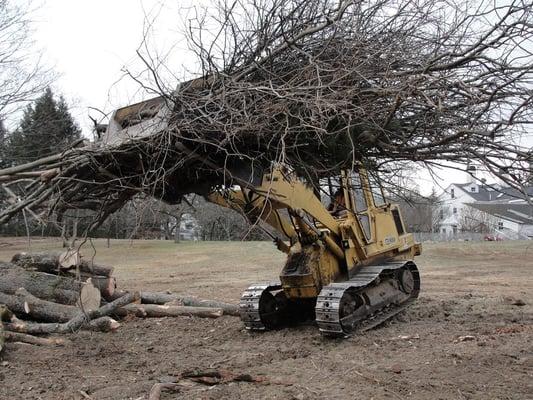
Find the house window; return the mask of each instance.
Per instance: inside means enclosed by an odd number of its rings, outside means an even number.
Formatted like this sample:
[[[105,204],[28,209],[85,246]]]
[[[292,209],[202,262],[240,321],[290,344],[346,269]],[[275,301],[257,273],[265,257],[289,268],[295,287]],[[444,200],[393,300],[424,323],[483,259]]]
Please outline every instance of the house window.
[[[473,186],[469,189],[471,189],[471,192],[476,192],[476,188],[477,187]]]
[[[456,235],[457,233],[457,226],[455,225],[452,226],[453,234]]]
[[[457,214],[457,209],[455,206],[453,209],[453,214]]]
[[[444,219],[444,211],[441,209],[439,212],[439,217],[441,220]]]
[[[498,230],[503,230],[504,226],[503,225],[503,221],[499,221],[498,224]]]
[[[451,198],[454,199],[455,197],[454,189],[453,187],[450,191]]]
[[[442,228],[442,233],[445,234],[446,233],[446,229],[444,228]]]

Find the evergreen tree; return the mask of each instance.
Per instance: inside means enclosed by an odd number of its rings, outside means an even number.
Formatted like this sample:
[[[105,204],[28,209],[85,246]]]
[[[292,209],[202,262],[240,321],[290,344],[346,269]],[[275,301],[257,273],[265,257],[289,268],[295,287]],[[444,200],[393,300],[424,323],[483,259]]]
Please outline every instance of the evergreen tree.
[[[68,107],[62,96],[57,102],[52,91],[49,87],[42,96],[36,100],[34,104],[28,106],[24,112],[23,116],[18,129],[10,136],[8,148],[8,157],[11,164],[20,164],[33,161],[46,156],[60,152],[69,146],[68,145],[77,140],[81,137],[81,131],[68,111]]]

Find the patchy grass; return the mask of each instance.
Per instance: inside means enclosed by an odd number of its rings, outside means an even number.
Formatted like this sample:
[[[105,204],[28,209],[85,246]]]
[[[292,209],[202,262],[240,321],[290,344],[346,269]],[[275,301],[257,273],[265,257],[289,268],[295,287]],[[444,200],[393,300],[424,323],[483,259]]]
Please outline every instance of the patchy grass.
[[[72,342],[65,347],[47,348],[7,344],[0,365],[0,399],[83,399],[80,389],[96,400],[145,399],[154,382],[167,380],[187,369],[217,367],[239,373],[258,374],[290,385],[259,385],[243,383],[189,389],[179,394],[165,393],[161,399],[355,399],[530,399],[533,361],[533,242],[449,242],[424,244],[423,255],[417,258],[423,280],[420,300],[384,327],[343,340],[329,340],[321,337],[315,326],[303,326],[274,332],[252,333],[244,331],[238,318],[227,316],[212,320],[183,317],[126,321],[115,334],[84,332],[66,335]],[[119,288],[166,290],[235,302],[249,283],[275,279],[283,264],[285,257],[268,242],[173,242],[112,240],[108,249],[105,240],[95,240],[94,245],[96,262],[115,265]],[[0,260],[9,260],[15,252],[29,250],[25,240],[0,238]],[[54,239],[32,240],[31,250],[60,250],[60,244]],[[506,300],[509,295],[527,303],[519,308]],[[89,245],[82,248],[86,258],[94,254]],[[473,337],[463,342],[461,336]]]

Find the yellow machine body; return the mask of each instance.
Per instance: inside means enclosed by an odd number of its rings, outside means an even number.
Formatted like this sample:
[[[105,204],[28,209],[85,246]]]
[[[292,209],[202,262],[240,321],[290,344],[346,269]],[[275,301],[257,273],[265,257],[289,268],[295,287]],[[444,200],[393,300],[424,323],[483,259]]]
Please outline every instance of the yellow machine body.
[[[260,185],[220,190],[209,194],[208,201],[237,210],[245,215],[254,223],[265,222],[285,237],[275,239],[278,249],[288,254],[287,261],[280,275],[281,285],[288,299],[315,299],[323,287],[333,282],[342,282],[350,279],[363,266],[390,260],[411,260],[421,253],[421,245],[415,242],[412,234],[407,233],[398,206],[385,201],[380,186],[372,187],[366,171],[360,168],[357,172],[344,171],[338,179],[337,195],[344,203],[335,213],[331,210],[334,200],[330,189],[330,207],[324,204],[314,188],[284,166],[275,165],[270,172],[264,174]]]

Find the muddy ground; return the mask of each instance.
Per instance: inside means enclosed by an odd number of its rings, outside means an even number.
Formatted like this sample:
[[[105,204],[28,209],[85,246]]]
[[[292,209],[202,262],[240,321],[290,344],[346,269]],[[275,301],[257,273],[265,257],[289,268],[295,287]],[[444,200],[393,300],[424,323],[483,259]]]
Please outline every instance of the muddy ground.
[[[212,386],[192,386],[178,393],[164,392],[161,399],[533,399],[533,242],[452,243],[424,244],[424,254],[418,258],[422,280],[422,291],[419,301],[382,328],[343,340],[322,339],[315,326],[303,326],[275,332],[251,333],[244,331],[238,318],[226,316],[217,319],[169,318],[125,321],[116,334],[83,332],[68,335],[70,343],[63,347],[41,347],[9,343],[0,358],[0,399],[146,399],[153,383],[171,381],[184,370],[214,368],[256,375],[267,379],[266,383],[235,383]],[[236,302],[248,283],[275,278],[284,259],[269,243],[174,243],[155,241],[112,241],[109,249],[103,241],[95,241],[96,260],[115,265],[120,288],[166,290],[208,298]],[[0,260],[8,260],[15,251],[26,250],[28,245],[24,240],[0,238]],[[38,240],[31,243],[32,250],[57,248],[59,244],[50,240]],[[527,303],[521,306],[511,304],[507,296]],[[460,336],[470,336],[472,340],[460,341]]]

